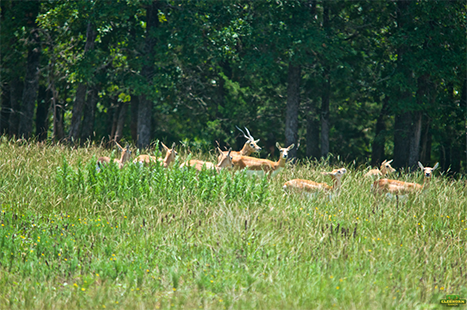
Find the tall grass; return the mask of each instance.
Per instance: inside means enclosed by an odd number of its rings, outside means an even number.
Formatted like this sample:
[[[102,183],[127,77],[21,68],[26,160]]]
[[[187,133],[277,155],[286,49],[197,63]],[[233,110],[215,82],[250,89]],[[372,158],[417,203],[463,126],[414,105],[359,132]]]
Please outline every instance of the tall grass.
[[[465,180],[453,180],[436,173],[428,190],[401,201],[397,209],[395,199],[382,198],[377,207],[370,189],[371,181],[363,177],[363,169],[343,164],[349,173],[344,176],[340,195],[331,199],[323,194],[310,199],[297,195],[286,195],[281,188],[285,181],[296,177],[331,183],[321,172],[333,169],[324,162],[305,162],[287,169],[275,178],[249,178],[243,173],[204,171],[198,174],[193,169],[180,169],[178,163],[168,170],[156,164],[146,167],[130,164],[121,169],[112,164],[96,173],[96,158],[109,152],[95,147],[74,149],[66,146],[20,145],[4,139],[0,145],[0,202],[0,308],[17,309],[107,308],[126,309],[198,308],[211,309],[330,309],[431,309],[439,306],[439,300],[451,292],[467,298],[466,242],[467,226]],[[404,180],[423,182],[419,172],[399,177]],[[214,156],[203,156],[214,161]]]

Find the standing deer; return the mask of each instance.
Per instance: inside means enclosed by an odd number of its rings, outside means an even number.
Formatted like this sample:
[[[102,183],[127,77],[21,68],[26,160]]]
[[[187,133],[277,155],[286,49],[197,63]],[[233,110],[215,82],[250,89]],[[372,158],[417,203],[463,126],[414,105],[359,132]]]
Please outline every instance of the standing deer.
[[[262,148],[257,145],[257,143],[261,140],[259,139],[255,140],[251,135],[248,129],[245,127],[246,132],[247,131],[248,135],[245,134],[240,128],[236,126],[237,129],[242,132],[243,136],[247,139],[243,147],[240,151],[231,151],[231,155],[234,156],[248,156],[252,154],[254,152],[260,152]],[[219,155],[218,160],[220,160],[222,156],[228,152],[229,151],[220,151],[223,152]]]
[[[196,170],[201,171],[204,166],[206,170],[207,169],[215,169],[218,173],[223,169],[229,169],[233,168],[232,158],[231,153],[231,149],[226,153],[222,152],[220,148],[217,148],[220,153],[220,159],[217,165],[214,165],[212,162],[208,162],[199,160],[191,160],[187,163],[183,163],[180,167],[182,168],[186,166],[194,167]]]
[[[129,148],[129,145],[127,144],[125,149],[120,146],[116,141],[114,141],[117,146],[122,153],[120,159],[114,159],[114,163],[118,163],[118,168],[121,169],[126,162],[130,160],[131,152]],[[97,161],[97,170],[100,171],[104,164],[106,164],[110,163],[110,158],[105,156],[106,157],[99,157]]]
[[[390,165],[393,160],[387,161],[388,160],[384,160],[381,165],[379,170],[378,168],[369,170],[364,176],[366,177],[377,176],[384,176],[397,171]]]
[[[287,181],[283,186],[283,190],[289,190],[297,192],[303,192],[309,195],[312,195],[316,193],[321,191],[328,192],[336,192],[340,189],[342,176],[347,172],[345,168],[334,169],[334,170],[330,172],[323,172],[322,175],[328,175],[332,177],[334,182],[333,186],[329,186],[328,184],[324,183],[318,183],[313,181],[302,179],[295,179]]]
[[[133,163],[137,163],[149,165],[151,163],[162,162],[164,167],[165,168],[169,167],[170,164],[175,161],[175,159],[178,154],[175,150],[175,141],[172,145],[172,148],[169,149],[165,144],[161,142],[161,144],[165,150],[166,154],[165,158],[156,158],[155,156],[145,155],[139,155],[133,162]]]
[[[279,149],[280,153],[280,157],[278,161],[274,162],[270,160],[257,158],[246,156],[237,156],[233,157],[233,163],[235,168],[242,169],[247,169],[247,174],[261,176],[265,174],[269,176],[274,176],[282,170],[285,166],[286,161],[288,157],[288,152],[295,146],[292,144],[287,148],[282,148],[277,142],[275,146]]]
[[[434,170],[438,168],[439,164],[437,162],[433,168],[429,167],[425,167],[418,161],[419,168],[423,171],[424,175],[424,180],[422,185],[416,183],[412,183],[400,181],[389,179],[382,179],[378,180],[373,183],[373,187],[375,195],[383,193],[388,193],[396,196],[397,201],[396,206],[398,208],[399,195],[412,194],[418,192],[420,192],[428,187],[430,182],[430,179]]]

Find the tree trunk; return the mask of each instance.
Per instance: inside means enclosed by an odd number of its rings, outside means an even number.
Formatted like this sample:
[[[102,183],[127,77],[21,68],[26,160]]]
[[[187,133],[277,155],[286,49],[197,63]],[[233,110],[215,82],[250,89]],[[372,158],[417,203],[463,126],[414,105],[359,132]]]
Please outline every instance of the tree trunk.
[[[115,138],[117,128],[117,124],[120,112],[121,109],[123,104],[117,101],[118,98],[114,97],[113,100],[114,100],[114,104],[112,104],[112,107],[110,111],[112,111],[111,115],[110,134],[110,139],[112,142]]]
[[[410,130],[412,123],[412,114],[404,108],[400,108],[396,113],[394,127],[394,159],[393,166],[396,168],[407,167],[409,162],[409,155],[411,136]],[[411,71],[404,65],[403,61],[408,50],[408,46],[405,44],[401,44],[396,51],[398,56],[397,63],[397,69],[404,78],[406,84],[411,82]],[[407,8],[409,4],[409,0],[396,1],[396,20],[398,31],[401,35],[404,31],[404,27],[407,21]],[[405,89],[398,89],[394,92],[399,95],[398,101],[409,101],[410,99],[411,93]]]
[[[53,119],[53,138],[55,142],[63,140],[65,136],[64,131],[64,110],[63,105],[59,104],[59,100],[58,93],[55,86],[55,81],[52,75],[51,82],[52,99]],[[53,71],[53,64],[52,69]],[[66,100],[66,94],[65,97]]]
[[[323,81],[323,87],[321,97],[322,101],[321,110],[321,157],[327,157],[329,152],[329,134],[330,130],[329,117],[330,93],[330,69],[327,63],[324,64]],[[330,9],[327,2],[323,2],[323,27],[325,32],[327,33],[329,29],[330,17]]]
[[[307,108],[307,117],[306,122],[307,120],[306,144],[306,156],[314,159],[318,159],[321,155],[319,145],[319,117],[317,112],[317,108],[314,99],[308,98],[309,102]]]
[[[88,94],[84,109],[84,113],[83,117],[81,133],[81,141],[93,140],[92,139],[94,129],[95,113],[98,97],[98,90],[97,86],[92,86]]]
[[[330,97],[330,84],[329,71],[329,67],[326,67],[324,74],[324,82],[322,91],[323,91],[321,98],[322,99],[321,112],[321,157],[327,157],[329,152],[329,136],[330,128],[329,119]]]
[[[446,134],[448,138],[443,140],[442,145],[443,154],[442,159],[441,167],[443,171],[447,171],[450,170],[451,166],[451,154],[452,148],[451,150],[452,145],[452,141],[449,136],[450,132],[448,129],[445,134]]]
[[[375,136],[372,144],[372,148],[371,165],[375,166],[379,166],[384,159],[385,161],[385,156],[384,152],[386,137],[386,121],[388,114],[389,97],[386,96],[383,100],[383,105],[380,113],[377,120],[375,131]]]
[[[48,118],[49,114],[49,108],[50,104],[49,97],[50,92],[46,88],[45,86],[41,85],[39,88],[37,104],[36,117],[36,134],[38,141],[43,141],[47,139],[47,135],[49,126]]]
[[[420,141],[422,125],[422,114],[420,111],[412,112],[412,118],[413,122],[411,128],[410,146],[409,151],[408,166],[415,170],[417,166],[418,168],[417,162],[419,161],[420,145]]]
[[[459,139],[455,125],[451,123],[452,124],[446,124],[445,129],[445,134],[446,138],[442,140],[444,140],[447,145],[446,149],[448,150],[446,153],[447,160],[449,161],[449,165],[444,166],[447,168],[450,167],[449,173],[452,174],[460,171],[461,165],[461,158],[463,157],[462,153],[466,152],[465,145],[462,150],[461,147],[463,140]],[[454,106],[456,100],[454,96],[454,87],[452,83],[448,83],[447,88],[448,88],[449,98]],[[462,96],[462,89],[461,94]]]
[[[73,105],[71,122],[70,126],[69,137],[70,141],[74,142],[78,142],[80,125],[81,125],[82,112],[86,98],[87,86],[83,83],[79,83],[76,90],[75,99]]]
[[[154,60],[155,48],[157,41],[153,34],[154,30],[158,27],[159,23],[158,15],[159,5],[159,1],[154,1],[147,7],[146,16],[146,22],[147,20],[146,28],[145,51],[145,58],[141,74],[146,81],[148,92],[151,88],[154,72]],[[152,111],[153,101],[147,95],[141,95],[140,97],[138,109],[137,136],[137,147],[141,149],[149,146],[151,140],[152,122]]]
[[[461,163],[462,157],[466,150],[461,148],[460,145],[457,140],[456,142],[453,138],[451,150],[452,148],[451,155],[451,173],[459,173],[461,170]],[[456,133],[453,134],[456,135]]]
[[[31,137],[33,129],[33,124],[34,110],[37,96],[39,81],[39,71],[41,48],[40,42],[39,29],[35,27],[35,19],[37,16],[39,8],[39,3],[37,3],[37,7],[34,8],[34,13],[30,13],[31,19],[34,18],[34,26],[31,28],[29,49],[27,58],[26,71],[22,99],[22,114],[20,119],[19,130],[18,132],[20,137],[27,139]]]
[[[141,149],[149,146],[151,140],[152,118],[152,106],[153,102],[147,99],[145,95],[142,95],[140,98],[138,107],[137,138],[137,147]]]
[[[69,139],[72,141],[78,141],[79,139],[81,121],[86,97],[87,85],[84,83],[79,83],[76,92],[75,99],[73,105],[72,116],[69,134]],[[87,26],[86,37],[86,42],[84,52],[84,55],[94,48],[94,42],[96,38],[96,34],[93,27],[92,23],[88,22]]]
[[[123,131],[126,118],[127,111],[128,107],[128,103],[122,103],[119,111],[117,120],[115,133],[114,140],[118,142],[120,141],[123,136]]]
[[[393,165],[395,168],[408,167],[408,162],[411,136],[410,131],[412,120],[412,112],[406,112],[402,114],[396,115],[395,119],[394,130],[394,160]]]
[[[307,91],[306,98],[308,101],[306,111],[307,109],[306,124],[307,122],[306,131],[306,156],[309,158],[318,159],[321,154],[319,144],[320,133],[319,122],[319,116],[317,104],[315,99],[311,98],[311,95],[309,91]],[[309,0],[308,4],[310,15],[310,19],[315,20],[317,16],[316,13],[316,0]]]
[[[460,106],[464,108],[462,109],[467,112],[467,77],[464,77],[463,85],[461,90],[460,97],[461,95],[460,102]],[[464,122],[465,129],[464,133],[465,137],[464,142],[462,149],[467,152],[467,119],[465,119],[465,124]],[[464,153],[464,166],[463,168],[465,173],[467,170],[467,153]]]
[[[64,127],[64,110],[62,105],[56,104],[55,104],[53,109],[54,115],[53,121],[54,125],[53,136],[54,141],[61,141],[65,138]]]
[[[23,85],[18,77],[14,77],[11,81],[10,86],[10,106],[9,129],[9,133],[10,137],[17,137],[18,135],[20,115],[21,103],[21,96],[23,89]]]
[[[296,66],[289,62],[288,76],[287,97],[286,117],[285,128],[285,148],[292,144],[295,144],[295,147],[289,151],[289,158],[293,160],[296,158],[297,151],[298,145],[298,112],[300,101],[300,89],[301,73],[301,69],[299,65]]]
[[[131,101],[130,105],[131,109],[131,122],[130,127],[132,140],[135,142],[137,141],[137,131],[138,111],[138,106],[139,100],[138,96],[134,95],[131,96]]]
[[[412,135],[411,136],[408,165],[413,169],[417,169],[417,163],[420,158],[420,144],[422,128],[422,111],[415,111],[412,116],[413,118],[413,122],[411,131]],[[417,87],[416,100],[420,110],[424,103],[428,101],[430,96],[430,88],[433,88],[430,82],[430,78],[428,74],[420,76],[417,80]]]
[[[1,102],[0,123],[0,135],[7,134],[8,134],[9,121],[10,111],[10,87],[7,83],[3,84],[1,95],[2,94]]]
[[[421,142],[420,161],[425,165],[429,165],[427,164],[431,162],[431,145],[432,135],[430,127],[431,125],[431,119],[427,117],[426,117],[422,120],[423,124],[422,126],[423,128]]]

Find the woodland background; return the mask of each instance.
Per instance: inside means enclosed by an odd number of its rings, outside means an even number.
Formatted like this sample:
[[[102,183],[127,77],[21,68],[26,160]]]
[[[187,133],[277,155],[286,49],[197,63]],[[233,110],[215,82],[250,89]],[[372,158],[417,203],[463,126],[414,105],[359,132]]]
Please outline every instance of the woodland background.
[[[100,142],[113,140],[131,142],[143,149],[157,138],[168,145],[180,141],[189,148],[212,149],[215,141],[240,149],[245,140],[234,126],[247,127],[267,153],[274,157],[275,143],[301,145],[291,155],[298,158],[319,158],[337,154],[342,160],[376,165],[386,158],[394,158],[393,167],[414,167],[419,160],[428,166],[438,161],[444,171],[467,172],[466,147],[467,84],[466,57],[466,1],[369,1],[280,0],[196,1],[109,0],[45,1],[11,1],[1,0],[1,69],[0,73],[1,99],[0,131],[10,137],[67,142],[78,145],[86,141]]]

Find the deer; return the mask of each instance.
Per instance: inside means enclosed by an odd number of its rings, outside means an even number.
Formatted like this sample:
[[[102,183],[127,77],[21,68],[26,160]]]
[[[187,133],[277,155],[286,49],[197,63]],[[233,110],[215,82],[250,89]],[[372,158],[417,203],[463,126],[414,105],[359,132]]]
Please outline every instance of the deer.
[[[247,174],[251,175],[255,175],[262,176],[265,174],[273,177],[282,170],[285,166],[286,161],[288,157],[288,152],[295,146],[292,144],[286,148],[282,148],[277,141],[276,146],[280,152],[280,157],[277,162],[272,161],[267,159],[262,159],[253,157],[245,156],[237,156],[233,157],[233,163],[236,169],[246,169]]]
[[[395,204],[398,209],[399,195],[413,194],[421,191],[428,188],[433,171],[439,167],[439,163],[436,163],[434,167],[424,167],[419,161],[418,165],[423,172],[424,176],[424,180],[422,185],[417,183],[413,183],[388,179],[381,179],[374,182],[372,186],[374,191],[375,195],[383,193],[391,194],[396,196],[397,203]]]
[[[179,154],[175,151],[175,141],[172,145],[172,148],[169,149],[165,144],[161,142],[161,144],[165,150],[166,154],[165,158],[156,158],[155,156],[145,155],[140,155],[132,162],[136,164],[138,163],[142,165],[143,164],[149,165],[149,164],[158,162],[162,162],[164,167],[164,168],[168,168],[171,163],[175,161],[175,157]]]
[[[126,148],[122,148],[116,141],[114,141],[117,146],[122,153],[120,159],[114,159],[114,163],[118,163],[118,168],[122,170],[122,168],[126,162],[130,160],[131,152],[127,143]],[[110,163],[110,158],[105,156],[106,157],[99,157],[97,161],[97,170],[100,171],[100,170],[103,166],[104,165]]]
[[[255,140],[251,135],[246,126],[245,129],[248,134],[248,135],[242,130],[237,126],[236,127],[237,129],[242,132],[243,136],[247,139],[243,147],[240,151],[231,151],[231,156],[248,156],[255,152],[259,152],[263,149],[256,144],[261,140],[259,139]],[[222,153],[218,156],[218,161],[220,161],[221,157],[229,151],[221,151]]]
[[[285,190],[298,192],[302,192],[310,196],[319,192],[336,192],[340,189],[342,176],[348,171],[344,168],[339,168],[329,172],[324,172],[321,174],[332,176],[334,183],[331,187],[326,183],[318,183],[310,180],[300,179],[293,179],[288,181],[284,183],[283,188]]]
[[[379,168],[369,170],[364,176],[366,177],[379,176],[384,176],[397,171],[390,165],[393,160],[387,161],[388,160],[384,160],[381,164],[380,169],[377,169]]]
[[[184,163],[179,167],[182,168],[187,166],[192,167],[194,167],[196,170],[201,171],[204,166],[206,170],[207,169],[215,169],[218,173],[223,169],[230,169],[234,167],[233,163],[232,162],[231,149],[226,152],[228,153],[224,153],[220,148],[217,148],[220,153],[220,160],[219,160],[217,165],[214,165],[212,162],[208,162],[199,160],[191,160],[188,162]]]

